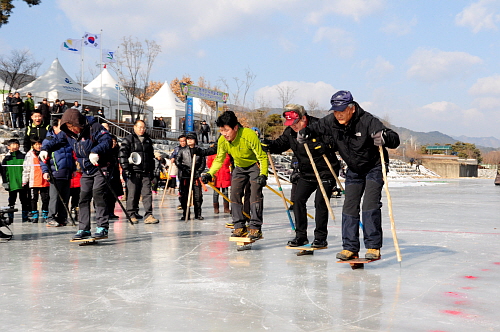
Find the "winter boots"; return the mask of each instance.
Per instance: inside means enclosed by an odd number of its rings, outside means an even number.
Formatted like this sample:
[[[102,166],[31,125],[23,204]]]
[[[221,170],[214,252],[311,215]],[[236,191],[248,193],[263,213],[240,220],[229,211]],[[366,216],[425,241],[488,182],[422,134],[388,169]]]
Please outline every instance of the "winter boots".
[[[230,213],[230,209],[229,202],[225,200],[224,200],[223,204],[224,208],[224,213]]]
[[[219,212],[219,203],[213,203],[214,213],[215,214],[219,214],[220,210]]]
[[[337,253],[336,258],[342,260],[350,260],[356,258],[358,258],[358,253],[356,252],[352,252],[348,250],[343,250],[339,253]]]
[[[256,240],[261,239],[263,235],[260,229],[250,229],[249,231],[248,238],[251,240]]]
[[[48,218],[49,211],[44,211],[43,209],[42,214],[42,221],[40,222],[45,223],[46,223]]]
[[[365,255],[365,258],[371,260],[376,260],[380,259],[380,249],[368,249]]]

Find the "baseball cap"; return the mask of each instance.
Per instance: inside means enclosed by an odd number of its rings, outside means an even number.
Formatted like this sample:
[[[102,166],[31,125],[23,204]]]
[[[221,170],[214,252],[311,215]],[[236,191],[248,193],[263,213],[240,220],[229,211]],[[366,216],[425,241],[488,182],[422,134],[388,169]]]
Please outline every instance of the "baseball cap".
[[[330,110],[337,111],[344,111],[349,104],[353,103],[353,98],[350,92],[351,91],[341,90],[332,95],[331,100],[331,106]]]
[[[283,113],[283,117],[286,119],[284,123],[285,126],[290,126],[298,122],[305,114],[306,116],[306,111],[302,105],[294,104],[288,104],[285,106],[285,110]]]

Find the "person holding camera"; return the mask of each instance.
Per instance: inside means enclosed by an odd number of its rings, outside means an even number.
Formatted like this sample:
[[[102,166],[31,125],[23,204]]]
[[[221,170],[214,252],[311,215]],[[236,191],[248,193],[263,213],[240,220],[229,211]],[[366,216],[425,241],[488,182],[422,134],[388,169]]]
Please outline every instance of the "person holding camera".
[[[119,152],[119,161],[123,171],[126,175],[127,179],[127,187],[128,189],[126,207],[128,213],[131,217],[131,221],[137,224],[139,219],[143,217],[138,214],[139,208],[139,199],[142,194],[143,206],[145,210],[144,221],[145,224],[156,224],[160,221],[153,216],[152,193],[151,183],[154,173],[154,153],[153,142],[150,137],[146,132],[146,123],[142,120],[137,120],[133,128],[134,132],[124,138],[121,144]]]

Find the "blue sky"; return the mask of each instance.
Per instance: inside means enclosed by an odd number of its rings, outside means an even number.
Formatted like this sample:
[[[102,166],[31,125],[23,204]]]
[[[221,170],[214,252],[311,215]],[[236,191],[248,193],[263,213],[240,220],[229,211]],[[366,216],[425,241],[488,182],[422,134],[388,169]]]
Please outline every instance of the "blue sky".
[[[13,2],[16,6],[8,24],[0,28],[0,54],[7,54],[9,50],[29,48],[37,59],[44,61],[39,73],[43,73],[56,56],[74,79],[79,73],[79,57],[59,50],[61,43],[68,38],[80,38],[85,32],[98,33],[103,30],[103,48],[115,49],[123,36],[134,36],[141,40],[153,39],[163,47],[150,79],[170,82],[173,78],[189,75],[196,81],[200,75],[215,85],[221,77],[233,84],[234,78],[245,79],[245,70],[250,69],[256,77],[251,89],[248,106],[280,106],[276,86],[289,87],[296,90],[292,101],[307,106],[310,101],[315,101],[326,110],[331,95],[339,89],[349,90],[366,111],[390,120],[394,125],[420,131],[437,130],[450,135],[483,136],[498,136],[500,95],[500,0],[453,1],[409,0],[251,0],[187,0],[181,1],[159,0],[125,0],[115,1],[93,0],[43,0],[41,5],[29,8],[21,1]],[[85,54],[86,64],[93,64],[100,58],[97,51],[87,50]],[[90,80],[92,75],[86,72],[85,79]]]

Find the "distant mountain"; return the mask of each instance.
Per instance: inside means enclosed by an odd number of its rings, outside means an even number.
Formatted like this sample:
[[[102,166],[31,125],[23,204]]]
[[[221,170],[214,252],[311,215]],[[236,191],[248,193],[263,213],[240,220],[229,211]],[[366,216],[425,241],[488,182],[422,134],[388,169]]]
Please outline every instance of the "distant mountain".
[[[500,148],[500,140],[494,137],[469,137],[463,135],[459,136],[454,136],[452,137],[458,141],[464,142],[471,143],[475,144],[476,146],[480,146],[496,148]]]

